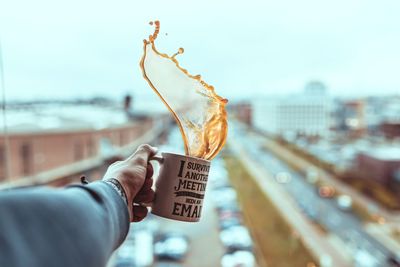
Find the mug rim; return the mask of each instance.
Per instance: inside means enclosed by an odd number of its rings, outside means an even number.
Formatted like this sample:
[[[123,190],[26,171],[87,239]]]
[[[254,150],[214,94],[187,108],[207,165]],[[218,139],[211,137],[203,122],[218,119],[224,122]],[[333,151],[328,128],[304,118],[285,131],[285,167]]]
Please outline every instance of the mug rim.
[[[161,152],[161,155],[168,154],[172,155],[177,156],[188,158],[194,159],[197,160],[204,161],[211,164],[211,162],[212,161],[201,158],[190,156],[182,154],[180,154],[169,152]]]

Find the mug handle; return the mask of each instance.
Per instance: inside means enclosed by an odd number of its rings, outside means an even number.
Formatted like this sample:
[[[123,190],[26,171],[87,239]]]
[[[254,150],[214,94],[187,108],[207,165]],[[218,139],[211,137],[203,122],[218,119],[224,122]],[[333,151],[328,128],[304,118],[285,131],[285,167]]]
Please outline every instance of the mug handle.
[[[164,160],[164,158],[163,157],[158,155],[153,155],[155,156],[150,157],[148,161],[151,162],[151,161],[155,161],[159,163],[161,165],[163,164]],[[148,203],[139,203],[140,206],[151,207],[152,207],[152,202]]]
[[[150,156],[149,161],[156,161],[161,165],[163,163],[164,159],[163,157],[158,155],[155,155],[151,157]]]

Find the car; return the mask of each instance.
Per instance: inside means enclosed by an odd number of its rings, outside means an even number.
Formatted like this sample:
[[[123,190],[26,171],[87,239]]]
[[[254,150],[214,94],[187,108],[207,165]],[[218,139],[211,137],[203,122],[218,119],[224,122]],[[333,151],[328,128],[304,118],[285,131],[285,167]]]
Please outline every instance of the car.
[[[220,239],[223,245],[224,245],[228,252],[233,252],[239,250],[243,250],[252,251],[253,243],[250,234],[248,230],[245,226],[240,225],[236,225],[223,230],[220,233]]]
[[[320,197],[325,198],[332,198],[335,194],[335,189],[331,186],[325,185],[318,187],[318,193]]]
[[[336,202],[339,208],[344,211],[349,211],[352,207],[352,198],[350,196],[346,195],[341,195],[336,198]]]
[[[240,212],[240,209],[237,202],[235,201],[229,201],[225,202],[221,202],[216,205],[216,207],[219,215],[220,214],[228,211],[231,212]]]
[[[356,251],[356,252],[354,255],[355,266],[358,267],[377,267],[378,265],[378,263],[376,259],[367,251],[360,249]]]
[[[218,214],[219,220],[222,220],[232,218],[239,218],[241,219],[242,217],[240,212],[235,210],[228,210],[230,209],[223,210],[222,208]]]
[[[292,180],[292,176],[291,174],[287,172],[282,171],[275,174],[275,180],[279,183],[285,184],[290,182]]]
[[[237,226],[242,224],[242,220],[240,218],[236,217],[230,217],[232,218],[227,218],[219,221],[219,226],[220,230],[224,230],[234,226]]]
[[[308,170],[307,168],[306,174],[306,178],[307,182],[312,183],[310,184],[314,184],[318,182],[319,178],[319,174],[317,170],[318,169],[313,168],[309,168]]]
[[[164,259],[168,260],[179,261],[183,260],[187,253],[189,248],[189,243],[188,239],[184,234],[178,233],[165,233],[167,234],[162,234],[156,237],[154,246],[154,250],[155,256],[159,259]]]
[[[256,262],[255,257],[253,253],[249,251],[234,251],[236,252],[224,254],[221,260],[221,266],[224,267],[238,267],[236,266],[245,267],[254,267]]]

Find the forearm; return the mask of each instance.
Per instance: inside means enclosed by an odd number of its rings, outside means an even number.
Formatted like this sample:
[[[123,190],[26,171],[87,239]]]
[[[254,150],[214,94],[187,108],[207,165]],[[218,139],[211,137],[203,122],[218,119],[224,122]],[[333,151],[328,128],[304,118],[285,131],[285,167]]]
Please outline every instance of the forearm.
[[[91,200],[86,203],[92,207],[87,207],[87,209],[94,211],[99,208],[99,212],[94,212],[93,216],[97,217],[92,218],[86,214],[86,206],[83,212],[87,218],[90,225],[98,227],[98,234],[100,232],[99,241],[103,242],[108,241],[107,244],[111,247],[111,252],[117,248],[124,240],[129,229],[129,215],[126,203],[116,191],[107,183],[98,181],[99,182],[94,182],[87,185],[74,185],[67,188],[66,191],[70,193],[69,191],[84,189],[87,193],[86,198],[88,194]],[[106,232],[110,234],[109,239],[103,236]],[[70,195],[75,195],[72,191]],[[79,206],[79,210],[84,207]],[[83,229],[87,226],[83,225]],[[99,230],[103,227],[102,231]]]
[[[0,266],[103,266],[114,249],[120,245],[128,232],[129,224],[129,217],[126,204],[116,192],[108,185],[103,182],[94,182],[89,185],[69,187],[65,189],[48,189],[44,188],[18,189],[0,194],[0,244],[2,248],[0,252]],[[14,264],[10,265],[11,260]]]

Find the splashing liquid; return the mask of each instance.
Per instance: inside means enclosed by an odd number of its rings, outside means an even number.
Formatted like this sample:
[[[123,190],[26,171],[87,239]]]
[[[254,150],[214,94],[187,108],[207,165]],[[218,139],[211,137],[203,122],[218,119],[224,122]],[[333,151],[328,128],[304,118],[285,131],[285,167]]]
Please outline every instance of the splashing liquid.
[[[210,160],[214,158],[223,147],[227,137],[227,114],[225,108],[228,100],[221,97],[216,94],[213,87],[202,80],[200,75],[193,76],[180,66],[176,58],[179,55],[184,53],[184,49],[180,48],[176,53],[171,56],[158,52],[155,46],[155,41],[159,33],[160,25],[159,21],[149,23],[155,26],[154,33],[149,36],[148,40],[144,40],[144,53],[140,63],[141,68],[145,79],[167,107],[174,117],[180,129],[184,144],[186,155]]]

